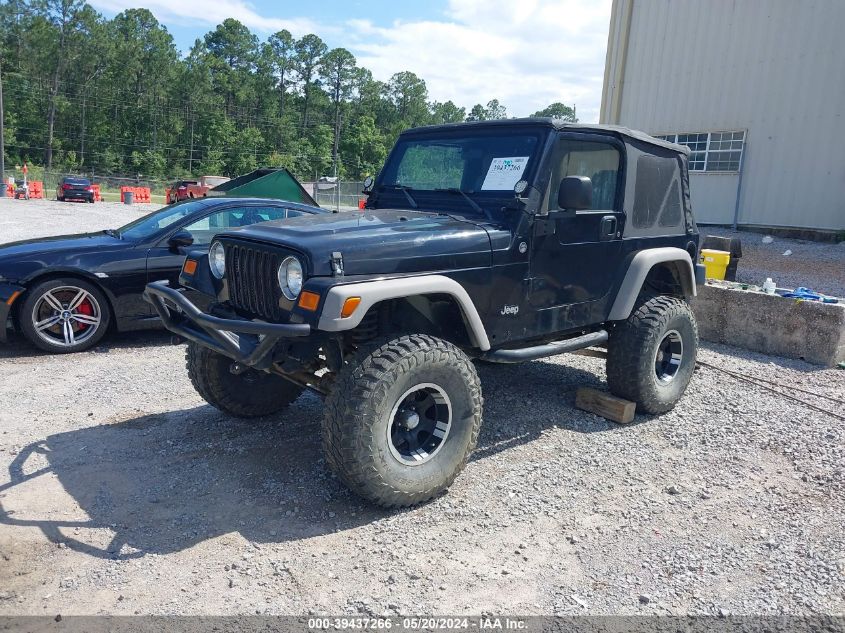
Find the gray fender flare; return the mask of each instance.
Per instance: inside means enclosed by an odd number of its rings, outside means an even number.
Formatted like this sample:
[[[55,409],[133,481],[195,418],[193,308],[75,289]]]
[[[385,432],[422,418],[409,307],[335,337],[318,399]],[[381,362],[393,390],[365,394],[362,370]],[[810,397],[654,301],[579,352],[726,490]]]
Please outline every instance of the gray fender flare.
[[[674,261],[679,267],[683,292],[686,297],[695,297],[697,294],[693,262],[688,252],[676,247],[661,247],[639,251],[633,258],[618,292],[608,317],[608,321],[625,320],[630,316],[643,284],[649,272],[655,265]]]
[[[476,308],[465,289],[456,281],[448,277],[440,275],[425,275],[421,276],[361,282],[341,285],[331,288],[327,294],[319,321],[318,328],[323,331],[334,332],[349,330],[357,326],[371,307],[380,301],[429,294],[446,294],[454,298],[459,305],[473,345],[482,351],[490,350],[490,344],[484,326]],[[350,297],[361,297],[361,304],[350,317],[342,318],[340,314],[345,301]]]

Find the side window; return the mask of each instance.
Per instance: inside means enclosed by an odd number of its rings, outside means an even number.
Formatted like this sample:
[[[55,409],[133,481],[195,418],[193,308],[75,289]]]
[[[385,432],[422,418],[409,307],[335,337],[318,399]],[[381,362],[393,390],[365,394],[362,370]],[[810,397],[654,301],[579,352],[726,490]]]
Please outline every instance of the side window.
[[[209,245],[216,234],[228,229],[252,225],[261,222],[284,219],[286,215],[286,209],[282,207],[244,207],[240,208],[231,208],[211,214],[184,227],[194,238],[194,245],[203,246]]]
[[[556,205],[555,201],[560,182],[563,178],[570,176],[585,176],[591,179],[593,190],[593,210],[616,210],[616,198],[617,184],[620,162],[620,151],[614,146],[607,143],[566,139],[562,139],[559,144],[557,158],[552,176],[552,186],[550,193],[552,204]]]
[[[677,227],[682,223],[682,206],[680,180],[680,170],[677,159],[643,154],[637,161],[637,170],[632,222],[635,228],[651,228],[657,223],[662,227]]]

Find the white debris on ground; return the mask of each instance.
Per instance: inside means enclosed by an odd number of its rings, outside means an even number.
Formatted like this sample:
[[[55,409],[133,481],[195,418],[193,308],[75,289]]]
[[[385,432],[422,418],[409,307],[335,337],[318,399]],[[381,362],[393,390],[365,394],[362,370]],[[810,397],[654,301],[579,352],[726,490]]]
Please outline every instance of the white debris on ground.
[[[845,298],[845,242],[829,243],[790,239],[765,234],[746,231],[733,231],[725,228],[701,226],[699,230],[703,240],[706,235],[740,238],[742,245],[742,256],[738,264],[737,281],[762,286],[767,277],[771,277],[779,288],[807,287],[824,294]]]

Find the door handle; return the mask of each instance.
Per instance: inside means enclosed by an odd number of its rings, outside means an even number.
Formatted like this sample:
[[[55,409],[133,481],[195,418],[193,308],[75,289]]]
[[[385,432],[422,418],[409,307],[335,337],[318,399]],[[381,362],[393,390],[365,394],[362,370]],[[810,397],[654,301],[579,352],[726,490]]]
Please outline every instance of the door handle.
[[[606,216],[603,216],[600,223],[600,241],[608,241],[613,239],[616,237],[617,225],[617,218],[613,215]]]

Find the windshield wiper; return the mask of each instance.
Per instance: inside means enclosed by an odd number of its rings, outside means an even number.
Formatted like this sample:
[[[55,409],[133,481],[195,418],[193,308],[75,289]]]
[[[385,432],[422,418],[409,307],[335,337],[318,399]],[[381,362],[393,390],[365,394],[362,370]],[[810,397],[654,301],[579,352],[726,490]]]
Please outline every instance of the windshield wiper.
[[[409,192],[413,190],[413,188],[404,185],[396,184],[391,185],[383,185],[383,187],[402,191],[412,208],[417,209],[418,205],[416,201]]]
[[[446,192],[454,194],[458,194],[462,196],[475,211],[484,215],[488,220],[492,220],[492,219],[488,212],[476,202],[463,190],[459,188],[453,187],[451,188],[437,188],[433,191],[442,192]]]
[[[103,233],[111,237],[114,237],[120,239],[120,234],[116,231],[112,229],[106,229],[102,231],[104,232]]]

